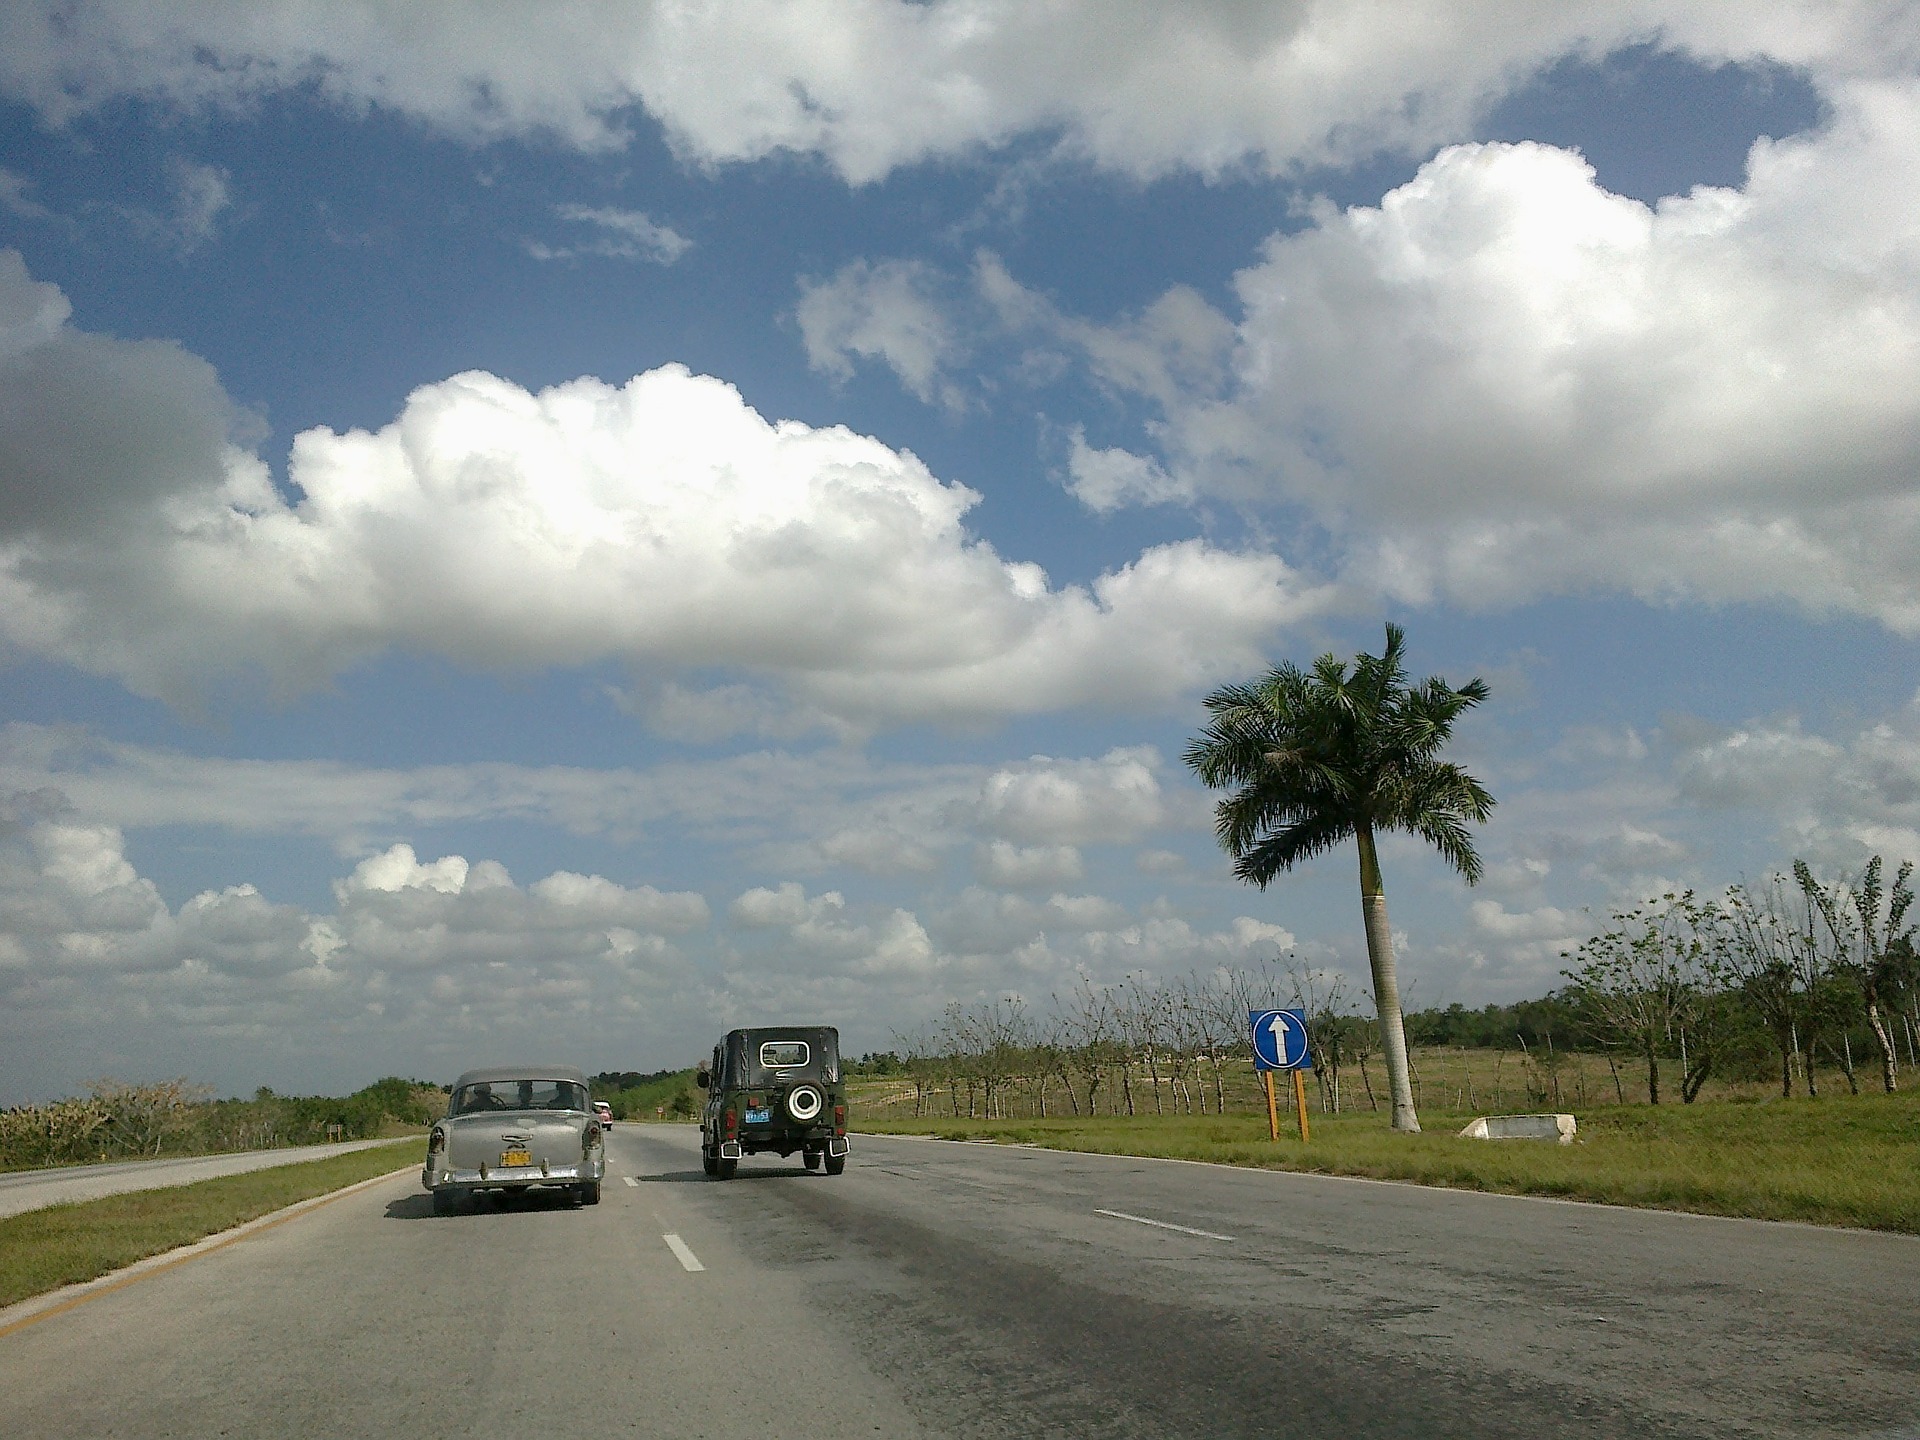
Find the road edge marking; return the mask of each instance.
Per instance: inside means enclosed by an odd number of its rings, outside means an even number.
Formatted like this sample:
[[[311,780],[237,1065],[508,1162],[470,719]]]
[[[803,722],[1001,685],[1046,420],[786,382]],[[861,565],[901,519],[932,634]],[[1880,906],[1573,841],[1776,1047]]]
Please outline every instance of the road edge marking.
[[[0,1309],[0,1339],[12,1335],[42,1320],[71,1311],[93,1299],[119,1290],[297,1218],[320,1207],[419,1168],[416,1161],[402,1167],[319,1196],[311,1197],[189,1244],[150,1256],[108,1274],[53,1290]]]
[[[1235,1237],[1113,1210],[1097,1209],[1092,1213],[1197,1237],[1226,1242],[1235,1242]]]
[[[661,1237],[686,1271],[690,1273],[704,1271],[705,1267],[678,1234],[668,1233]]]

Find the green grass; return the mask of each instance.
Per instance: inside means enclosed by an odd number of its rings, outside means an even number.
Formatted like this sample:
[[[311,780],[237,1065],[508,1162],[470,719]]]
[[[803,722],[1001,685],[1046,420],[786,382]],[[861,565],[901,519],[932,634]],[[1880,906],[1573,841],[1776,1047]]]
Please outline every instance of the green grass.
[[[986,1121],[856,1113],[859,1130],[1035,1144],[1060,1149],[1199,1160],[1245,1166],[1359,1176],[1507,1193],[1543,1195],[1636,1206],[1920,1233],[1920,1094],[1860,1097],[1595,1107],[1578,1112],[1579,1140],[1573,1145],[1462,1140],[1455,1134],[1471,1115],[1424,1111],[1422,1135],[1395,1135],[1381,1114],[1310,1115],[1311,1142],[1303,1147],[1286,1113],[1279,1143],[1269,1140],[1265,1114]]]
[[[372,1147],[339,1156],[170,1187],[53,1206],[0,1219],[0,1307],[65,1285],[92,1279],[152,1255],[185,1245],[284,1207],[395,1170],[422,1153],[416,1140]]]

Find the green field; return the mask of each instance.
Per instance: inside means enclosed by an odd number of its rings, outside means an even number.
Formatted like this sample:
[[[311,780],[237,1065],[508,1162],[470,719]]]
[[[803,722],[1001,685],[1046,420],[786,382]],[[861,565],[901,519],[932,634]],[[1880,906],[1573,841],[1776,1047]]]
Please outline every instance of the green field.
[[[93,1279],[152,1255],[185,1245],[300,1201],[392,1171],[423,1156],[423,1142],[417,1137],[337,1156],[177,1186],[48,1207],[0,1219],[0,1307],[69,1284]]]
[[[1436,1109],[1422,1112],[1423,1134],[1408,1137],[1390,1132],[1383,1112],[1310,1113],[1311,1143],[1302,1146],[1284,1109],[1280,1142],[1270,1141],[1265,1113],[980,1120],[930,1114],[917,1120],[896,1105],[857,1105],[854,1123],[858,1130],[1035,1144],[1052,1148],[1196,1160],[1710,1213],[1920,1233],[1920,1094],[1829,1096],[1813,1100],[1703,1101],[1690,1106],[1611,1105],[1578,1109],[1579,1140],[1571,1145],[1524,1141],[1489,1142],[1457,1138],[1470,1113]]]

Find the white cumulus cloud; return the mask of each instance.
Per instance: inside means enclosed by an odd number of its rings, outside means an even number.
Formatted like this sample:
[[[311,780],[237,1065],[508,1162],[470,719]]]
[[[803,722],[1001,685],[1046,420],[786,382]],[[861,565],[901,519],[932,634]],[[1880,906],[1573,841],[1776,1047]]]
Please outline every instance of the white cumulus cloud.
[[[657,670],[727,667],[760,675],[809,710],[869,726],[901,719],[965,720],[1088,705],[1154,705],[1256,664],[1276,631],[1325,603],[1274,555],[1224,552],[1198,540],[1159,546],[1087,586],[1053,587],[1037,565],[1005,559],[962,524],[977,495],[933,476],[915,457],[846,430],[764,420],[727,383],[668,366],[617,386],[585,378],[535,393],[481,371],[420,387],[395,421],[375,432],[311,430],[297,436],[287,471],[300,499],[283,500],[257,457],[231,443],[242,424],[207,365],[175,347],[90,337],[65,323],[64,297],[0,254],[0,457],[18,461],[0,472],[0,626],[12,642],[192,709],[221,676],[259,672],[283,695],[315,687],[358,659],[395,647],[497,670],[619,659]]]
[[[995,840],[976,848],[975,869],[982,881],[991,886],[1004,889],[1046,888],[1082,878],[1085,864],[1077,847],[1069,845],[1018,846],[1004,840]]]
[[[749,161],[782,152],[820,155],[850,182],[874,181],[899,166],[1002,146],[1029,132],[1051,132],[1063,154],[1143,177],[1186,166],[1213,175],[1245,164],[1275,170],[1425,149],[1461,136],[1493,101],[1561,58],[1602,56],[1623,45],[1652,44],[1713,64],[1771,62],[1829,77],[1882,72],[1920,49],[1912,8],[1882,0],[1730,6],[1671,0],[1602,0],[1534,6],[1374,0],[1226,0],[1170,6],[1139,0],[931,0],[719,0],[622,4],[568,0],[543,6],[534,26],[514,6],[441,10],[393,0],[317,8],[300,0],[185,0],[159,7],[142,0],[23,0],[0,9],[0,90],[56,124],[130,96],[196,112],[299,88],[350,109],[378,106],[472,141],[539,135],[591,150],[626,144],[628,111],[643,106],[686,160],[704,164]]]
[[[1166,815],[1159,779],[1160,756],[1151,747],[1121,748],[1093,760],[1057,760],[1043,756],[995,771],[983,782],[975,806],[980,828],[1012,840],[1058,846],[1125,842],[1155,828]]]
[[[1532,143],[1447,148],[1375,207],[1319,208],[1303,230],[1270,238],[1261,261],[1236,277],[1242,311],[1230,382],[1188,384],[1168,406],[1165,469],[1081,459],[1093,504],[1160,499],[1183,488],[1304,507],[1333,534],[1349,581],[1400,601],[1504,605],[1571,590],[1620,590],[1653,600],[1783,600],[1813,611],[1863,613],[1906,635],[1920,630],[1920,81],[1850,81],[1832,91],[1833,115],[1818,133],[1754,146],[1743,188],[1701,188],[1651,206],[1605,191],[1578,154]],[[1126,377],[1088,350],[1101,374],[1166,404],[1165,376]]]

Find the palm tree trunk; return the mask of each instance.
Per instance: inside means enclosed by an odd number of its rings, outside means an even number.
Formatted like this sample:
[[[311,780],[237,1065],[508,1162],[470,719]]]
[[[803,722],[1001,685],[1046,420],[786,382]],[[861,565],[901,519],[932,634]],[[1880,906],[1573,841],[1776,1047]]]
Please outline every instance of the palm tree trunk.
[[[1360,860],[1363,917],[1381,1039],[1388,1075],[1393,1130],[1412,1133],[1421,1131],[1413,1098],[1397,980],[1397,973],[1386,904],[1373,833],[1364,824],[1356,829]]]

